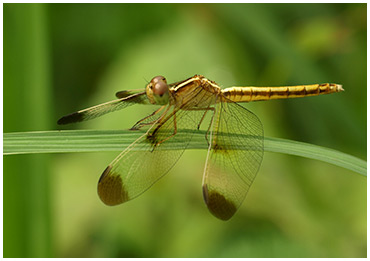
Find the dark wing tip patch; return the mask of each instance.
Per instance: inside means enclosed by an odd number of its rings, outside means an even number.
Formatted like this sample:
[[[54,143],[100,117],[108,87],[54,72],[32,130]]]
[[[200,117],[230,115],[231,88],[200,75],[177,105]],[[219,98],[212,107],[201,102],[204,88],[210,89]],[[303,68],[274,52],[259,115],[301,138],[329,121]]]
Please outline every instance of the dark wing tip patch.
[[[72,123],[83,121],[83,114],[78,112],[75,112],[68,115],[64,116],[57,121],[58,126],[59,125],[63,125],[67,124]]]
[[[127,97],[133,94],[133,93],[126,90],[122,91],[116,92],[115,96],[120,99],[123,98]]]
[[[229,219],[234,215],[237,210],[237,208],[232,202],[228,200],[222,195],[216,191],[209,191],[207,185],[203,185],[203,194],[205,202],[206,203],[209,210],[214,216],[220,219],[225,221]]]
[[[112,166],[110,164],[104,171],[99,180],[98,185],[98,194],[101,200],[107,205],[112,206],[120,204],[125,202],[129,200],[127,192],[124,188],[122,181],[121,176],[114,173],[111,173]]]

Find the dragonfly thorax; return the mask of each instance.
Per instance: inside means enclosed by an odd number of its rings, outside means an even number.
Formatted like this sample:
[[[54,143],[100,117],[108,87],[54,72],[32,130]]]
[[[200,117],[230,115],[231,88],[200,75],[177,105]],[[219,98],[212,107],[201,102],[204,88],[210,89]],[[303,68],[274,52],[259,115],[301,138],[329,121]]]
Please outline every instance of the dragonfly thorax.
[[[163,105],[168,103],[169,99],[169,88],[166,81],[165,77],[161,76],[155,76],[146,87],[146,94],[149,100],[152,104]]]

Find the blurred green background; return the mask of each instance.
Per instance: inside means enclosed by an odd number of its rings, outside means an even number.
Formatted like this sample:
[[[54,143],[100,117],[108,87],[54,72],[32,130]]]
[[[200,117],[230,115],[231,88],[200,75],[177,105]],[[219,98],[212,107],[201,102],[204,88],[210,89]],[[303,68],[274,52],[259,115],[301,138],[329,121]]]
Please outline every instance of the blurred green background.
[[[170,83],[201,73],[222,86],[275,86],[332,82],[344,84],[345,93],[309,98],[252,103],[245,105],[260,117],[267,136],[291,139],[328,147],[366,159],[366,53],[366,4],[4,4],[4,132],[68,129],[127,129],[154,109],[150,106],[135,106],[89,122],[62,127],[55,125],[59,116],[113,99],[117,90],[142,88],[154,75],[164,75]],[[367,257],[366,228],[366,178],[350,171],[321,162],[280,154],[266,153],[260,171],[241,208],[229,222],[216,220],[208,211],[202,199],[201,184],[206,152],[188,150],[167,176],[138,198],[118,207],[107,207],[99,200],[96,190],[98,178],[107,165],[119,153],[82,153],[10,156],[4,157],[3,195],[4,257]]]

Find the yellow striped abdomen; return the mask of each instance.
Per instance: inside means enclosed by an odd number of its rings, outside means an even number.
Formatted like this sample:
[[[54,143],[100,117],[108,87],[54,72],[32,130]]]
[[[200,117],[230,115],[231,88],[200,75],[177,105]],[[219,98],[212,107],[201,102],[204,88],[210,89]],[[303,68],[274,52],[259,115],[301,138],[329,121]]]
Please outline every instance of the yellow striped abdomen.
[[[223,96],[234,102],[246,102],[266,100],[277,99],[295,98],[299,97],[314,96],[322,94],[326,94],[343,91],[342,85],[325,83],[325,84],[302,85],[296,86],[270,87],[232,87],[224,89],[222,91]]]

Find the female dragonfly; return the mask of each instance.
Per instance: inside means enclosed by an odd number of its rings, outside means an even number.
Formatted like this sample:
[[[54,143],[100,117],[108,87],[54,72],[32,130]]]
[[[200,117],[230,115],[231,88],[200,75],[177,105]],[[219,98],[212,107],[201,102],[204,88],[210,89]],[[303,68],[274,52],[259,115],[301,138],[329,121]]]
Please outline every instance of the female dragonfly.
[[[219,219],[226,220],[230,219],[240,206],[256,176],[262,161],[264,149],[263,140],[263,127],[257,116],[247,109],[236,103],[276,99],[293,98],[326,94],[343,91],[342,86],[337,84],[321,84],[279,87],[233,87],[222,89],[214,82],[201,75],[196,75],[183,81],[169,84],[163,76],[157,76],[153,78],[143,91],[121,91],[116,94],[118,99],[76,112],[63,117],[58,120],[58,124],[65,124],[89,120],[134,104],[154,104],[162,106],[150,115],[137,122],[131,129],[135,130],[146,127],[146,133],[136,140],[115,158],[104,171],[98,182],[98,193],[102,201],[108,205],[115,205],[123,203],[135,198],[144,192],[169,171],[180,157],[188,145],[194,132],[198,130],[207,113],[211,115],[206,136],[208,144],[208,152],[204,171],[202,188],[205,202],[210,212]],[[180,129],[185,130],[181,135],[176,135]],[[174,141],[177,145],[176,149],[172,148]]]

